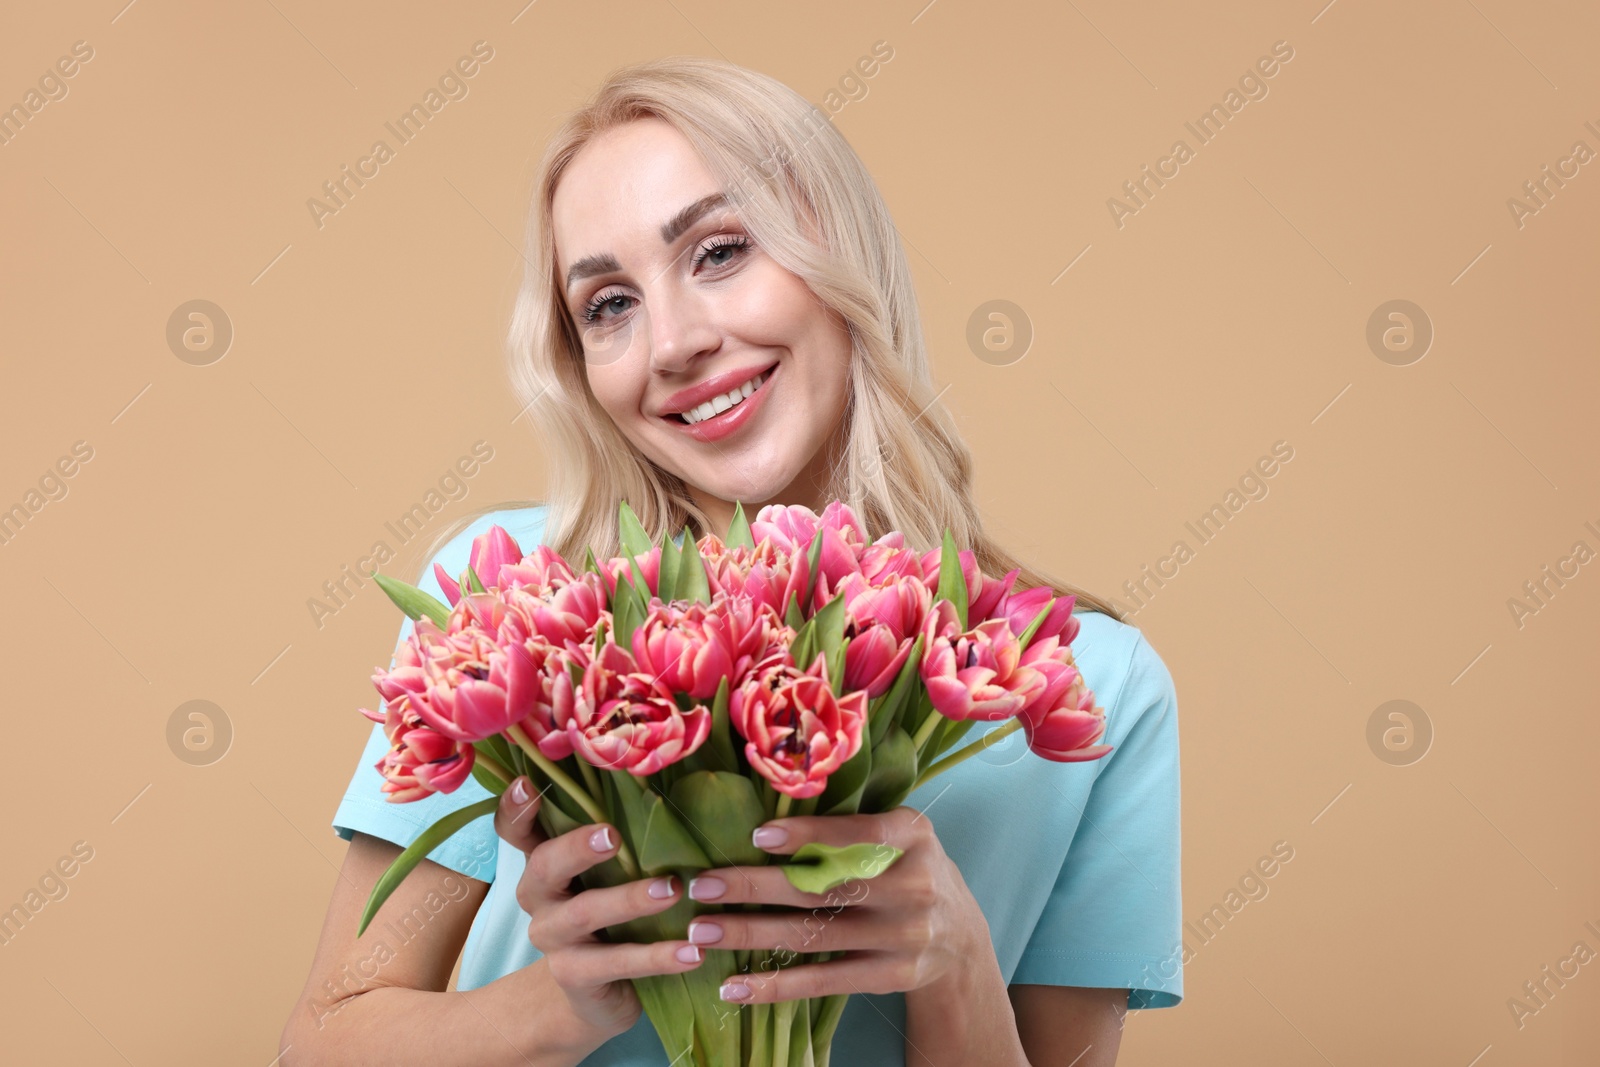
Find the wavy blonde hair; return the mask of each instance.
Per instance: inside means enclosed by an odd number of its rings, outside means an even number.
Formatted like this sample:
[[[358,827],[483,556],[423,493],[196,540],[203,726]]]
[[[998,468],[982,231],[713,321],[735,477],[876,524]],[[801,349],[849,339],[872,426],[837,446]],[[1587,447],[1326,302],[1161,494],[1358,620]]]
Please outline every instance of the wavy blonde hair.
[[[596,136],[630,121],[653,117],[669,123],[696,148],[758,245],[780,265],[805,281],[820,303],[843,318],[853,341],[844,443],[830,471],[824,498],[847,502],[874,537],[896,529],[919,551],[937,547],[947,526],[957,545],[972,548],[983,573],[996,576],[1020,567],[1017,589],[1044,586],[1077,596],[1077,608],[1124,618],[1113,603],[1061,581],[1012,555],[987,534],[972,496],[973,456],[935,395],[912,276],[889,210],[864,164],[825,113],[772,77],[711,58],[678,55],[619,68],[553,133],[539,167],[535,202],[525,241],[525,272],[509,328],[510,377],[520,404],[542,437],[551,464],[548,500],[508,502],[456,520],[428,545],[422,565],[451,537],[490,509],[546,505],[545,544],[574,561],[591,545],[598,559],[619,554],[618,503],[627,499],[654,541],[688,527],[697,540],[712,526],[681,480],[640,453],[614,424],[588,387],[582,340],[566,309],[556,269],[551,206],[558,183],[576,155]]]

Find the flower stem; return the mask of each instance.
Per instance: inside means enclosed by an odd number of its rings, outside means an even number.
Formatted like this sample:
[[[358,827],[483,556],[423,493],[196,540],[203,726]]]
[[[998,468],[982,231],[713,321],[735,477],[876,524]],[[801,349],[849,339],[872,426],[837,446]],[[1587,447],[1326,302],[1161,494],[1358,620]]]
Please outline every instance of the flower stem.
[[[919,728],[913,740],[914,750],[920,758],[930,737],[940,724],[948,721],[942,714],[935,710],[929,713]]]
[[[586,786],[592,796],[603,796],[603,791],[594,769],[589,763],[580,757],[577,761],[579,770],[583,777]]]
[[[1023,720],[1019,717],[1013,719],[1003,727],[986,733],[982,739],[966,746],[935,763],[919,776],[912,788],[912,792],[943,772],[948,770],[981,751],[997,743],[1023,726]]]
[[[515,773],[500,763],[486,752],[478,750],[475,757],[476,761],[493,775],[501,780],[503,784],[508,785],[517,777]]]
[[[775,819],[780,819],[789,815],[793,797],[786,793],[780,794],[777,802]]]
[[[562,789],[577,802],[595,823],[607,822],[605,814],[592,795],[587,792],[539,750],[537,746],[519,724],[512,724],[506,731],[525,754],[554,784]],[[641,876],[625,841],[619,841],[617,860],[630,879],[636,879]]]

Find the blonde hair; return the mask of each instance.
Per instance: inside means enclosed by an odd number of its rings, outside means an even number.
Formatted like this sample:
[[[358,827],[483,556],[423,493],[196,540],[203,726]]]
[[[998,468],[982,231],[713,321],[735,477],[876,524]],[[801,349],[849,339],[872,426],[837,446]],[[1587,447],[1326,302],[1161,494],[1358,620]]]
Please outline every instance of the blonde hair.
[[[1053,578],[1005,550],[986,532],[972,496],[972,457],[947,411],[937,402],[911,272],[886,204],[862,161],[826,115],[782,82],[721,60],[677,55],[615,69],[589,101],[570,115],[550,139],[540,165],[535,204],[525,243],[526,268],[509,328],[510,377],[520,405],[544,440],[551,467],[548,498],[486,507],[449,525],[426,549],[423,566],[449,538],[489,510],[543,504],[548,508],[543,542],[573,562],[591,545],[599,559],[620,554],[618,509],[625,498],[655,542],[688,526],[696,539],[712,527],[679,478],[641,454],[613,423],[587,386],[582,339],[567,311],[556,270],[551,204],[559,181],[578,152],[597,135],[631,121],[652,117],[669,123],[695,147],[759,248],[806,283],[821,304],[845,320],[852,340],[845,442],[831,469],[824,499],[846,501],[875,537],[898,529],[918,551],[938,547],[948,526],[957,545],[972,548],[983,573],[998,576],[1020,567],[1017,589],[1045,586],[1077,596],[1077,608],[1124,618],[1113,603]]]

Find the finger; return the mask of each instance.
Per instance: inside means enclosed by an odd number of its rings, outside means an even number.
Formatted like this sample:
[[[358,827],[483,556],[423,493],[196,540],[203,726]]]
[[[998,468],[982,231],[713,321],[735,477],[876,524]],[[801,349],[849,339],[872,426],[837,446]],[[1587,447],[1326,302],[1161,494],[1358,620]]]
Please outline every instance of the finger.
[[[536,819],[543,794],[531,794],[530,781],[526,776],[518,776],[502,794],[493,821],[497,836],[527,854],[546,839]]]
[[[790,907],[837,910],[866,902],[875,886],[887,886],[888,873],[882,872],[876,879],[870,875],[876,864],[863,861],[857,873],[823,893],[810,893],[797,889],[781,867],[720,867],[700,873],[690,880],[690,899],[721,904],[781,904]],[[866,860],[889,858],[870,856]]]
[[[842,911],[836,914],[820,908],[809,911],[795,911],[786,913],[752,914],[729,912],[698,916],[690,922],[687,932],[690,941],[703,947],[724,950],[767,949],[790,954],[871,950],[914,951],[922,946],[915,944],[914,930],[907,929],[907,924],[886,922],[870,913]]]
[[[681,898],[683,886],[680,879],[672,874],[658,877],[638,880],[619,885],[585,890],[532,915],[530,922],[530,938],[536,946],[573,944],[582,941],[594,941],[594,932],[644,916],[654,915],[669,908]]]
[[[742,866],[705,871],[691,879],[688,891],[691,899],[722,904],[759,903],[810,909],[823,908],[833,910],[862,903],[871,891],[871,883],[868,879],[854,877],[823,893],[806,892],[796,888],[778,866],[754,867]]]
[[[518,903],[532,916],[536,909],[569,899],[573,895],[569,885],[579,874],[616,855],[619,838],[617,829],[608,823],[583,825],[542,843],[530,853],[517,892]]]
[[[764,851],[776,855],[792,854],[805,844],[815,842],[837,847],[861,843],[884,844],[907,852],[926,833],[931,831],[931,823],[916,809],[902,805],[886,813],[819,816],[794,816],[770,820],[756,829],[752,836],[753,843]]]
[[[546,956],[550,972],[557,984],[567,989],[594,989],[615,981],[664,974],[674,974],[693,970],[701,965],[704,955],[698,947],[680,940],[649,943],[607,944],[596,943],[576,945]]]
[[[839,994],[866,993],[885,994],[916,989],[915,964],[906,958],[870,952],[851,954],[837,959],[774,969],[763,969],[732,975],[720,987],[721,999],[733,1003],[769,1003]]]

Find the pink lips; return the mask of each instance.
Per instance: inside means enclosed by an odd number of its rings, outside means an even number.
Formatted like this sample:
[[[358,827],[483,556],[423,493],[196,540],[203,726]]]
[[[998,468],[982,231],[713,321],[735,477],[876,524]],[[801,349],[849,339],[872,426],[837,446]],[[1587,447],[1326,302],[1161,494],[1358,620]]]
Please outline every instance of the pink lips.
[[[767,373],[766,380],[752,395],[733,407],[710,418],[693,424],[682,423],[675,415],[665,417],[681,431],[698,440],[705,442],[717,441],[735,432],[752,418],[763,404],[777,375],[780,364],[775,364]]]

